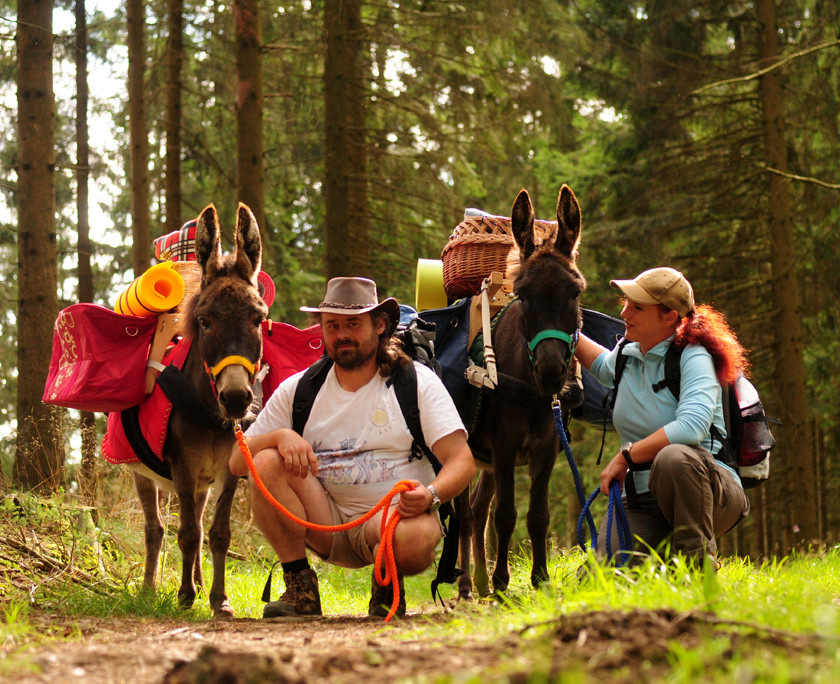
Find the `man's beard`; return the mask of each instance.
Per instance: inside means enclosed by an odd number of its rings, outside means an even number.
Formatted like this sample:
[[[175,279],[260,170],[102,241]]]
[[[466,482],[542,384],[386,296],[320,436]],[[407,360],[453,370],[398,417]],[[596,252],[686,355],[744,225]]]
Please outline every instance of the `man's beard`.
[[[373,343],[369,344],[361,345],[354,343],[349,344],[345,343],[339,347],[334,346],[330,355],[336,365],[345,370],[355,370],[364,366],[370,359],[376,355],[378,342],[378,338],[374,338]]]

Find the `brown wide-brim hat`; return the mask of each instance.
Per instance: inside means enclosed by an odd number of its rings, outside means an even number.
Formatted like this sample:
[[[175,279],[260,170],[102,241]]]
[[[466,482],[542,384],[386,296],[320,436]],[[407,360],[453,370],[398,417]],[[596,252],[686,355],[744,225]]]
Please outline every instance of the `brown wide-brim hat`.
[[[694,310],[695,304],[692,286],[682,273],[672,268],[666,267],[659,267],[645,271],[632,280],[611,280],[610,285],[619,289],[632,301],[643,305],[661,304],[677,312],[682,316],[686,316]]]
[[[369,279],[358,277],[337,277],[329,280],[323,301],[316,307],[300,307],[301,311],[320,314],[329,313],[347,315],[352,315],[382,310],[389,316],[392,332],[400,322],[400,310],[398,302],[392,296],[379,303],[375,282]]]

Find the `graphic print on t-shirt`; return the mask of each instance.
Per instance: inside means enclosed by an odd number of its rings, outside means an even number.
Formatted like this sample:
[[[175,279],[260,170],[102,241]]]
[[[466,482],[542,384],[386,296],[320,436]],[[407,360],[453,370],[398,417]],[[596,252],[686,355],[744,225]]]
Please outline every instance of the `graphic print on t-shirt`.
[[[394,473],[396,464],[380,459],[376,459],[373,451],[366,449],[367,441],[362,442],[357,445],[357,439],[351,438],[339,442],[339,450],[321,450],[321,446],[318,442],[313,443],[313,449],[318,458],[318,479],[326,485],[358,485],[397,479]]]

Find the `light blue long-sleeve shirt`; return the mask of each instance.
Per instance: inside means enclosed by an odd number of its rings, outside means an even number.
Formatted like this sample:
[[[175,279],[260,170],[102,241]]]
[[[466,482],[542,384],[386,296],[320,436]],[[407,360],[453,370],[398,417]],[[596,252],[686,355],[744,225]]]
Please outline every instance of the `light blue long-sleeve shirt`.
[[[722,435],[726,435],[722,403],[722,393],[709,352],[702,345],[687,345],[680,358],[680,398],[679,403],[667,387],[655,393],[653,386],[665,377],[665,353],[674,339],[672,335],[643,354],[638,343],[630,342],[624,346],[623,354],[628,357],[620,382],[613,414],[613,423],[622,443],[638,441],[663,428],[670,443],[701,446],[715,453],[721,448],[720,442],[712,439],[710,427],[713,422]],[[617,356],[619,351],[618,344],[615,349],[602,352],[592,363],[589,371],[596,380],[610,388],[613,384]],[[633,472],[637,494],[648,491],[649,470]],[[718,461],[731,472],[740,484],[737,473]]]

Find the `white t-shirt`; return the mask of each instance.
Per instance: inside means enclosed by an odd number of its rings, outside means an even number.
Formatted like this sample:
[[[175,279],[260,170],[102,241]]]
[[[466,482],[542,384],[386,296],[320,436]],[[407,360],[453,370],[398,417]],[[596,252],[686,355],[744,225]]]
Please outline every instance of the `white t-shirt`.
[[[370,382],[355,392],[346,391],[339,384],[333,366],[315,400],[302,435],[312,446],[318,458],[318,478],[339,507],[347,516],[356,517],[369,511],[399,480],[414,479],[427,484],[435,478],[433,469],[427,458],[409,460],[413,440],[404,419],[394,390],[378,372]],[[438,439],[457,431],[466,432],[451,397],[438,377],[427,367],[415,362],[418,384],[418,403],[421,425],[425,441],[430,448]],[[253,436],[283,428],[291,428],[293,397],[304,370],[282,382],[245,434]]]

